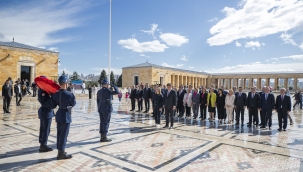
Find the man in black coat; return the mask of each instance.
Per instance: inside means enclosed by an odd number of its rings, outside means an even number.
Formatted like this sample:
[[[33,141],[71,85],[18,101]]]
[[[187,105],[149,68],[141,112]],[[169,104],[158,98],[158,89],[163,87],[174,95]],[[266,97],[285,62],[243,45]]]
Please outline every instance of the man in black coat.
[[[268,87],[267,86],[264,90],[264,94],[262,94],[260,103],[261,117],[261,125],[263,125],[259,128],[265,129],[268,121],[269,129],[271,129],[272,121],[272,112],[275,108],[275,99],[273,94],[271,94]]]
[[[279,126],[279,127],[278,131],[282,131],[282,119],[283,121],[283,130],[286,131],[287,125],[287,119],[289,112],[290,114],[291,108],[291,101],[290,97],[285,94],[286,90],[287,89],[284,88],[280,89],[280,96],[279,94],[276,98],[276,101],[275,108],[278,114]]]
[[[178,117],[182,117],[184,114],[184,110],[183,99],[186,92],[187,91],[183,88],[182,84],[180,87],[179,85],[179,90],[177,92],[177,99],[178,97],[177,106],[177,113],[179,113]]]
[[[9,110],[9,109],[11,98],[13,94],[13,92],[12,85],[10,85],[9,80],[6,80],[5,84],[2,87],[2,92],[3,104],[3,108],[4,114],[6,113],[10,113]]]
[[[239,92],[237,92],[236,96],[235,94],[235,99],[234,103],[236,111],[236,125],[239,125],[240,115],[241,112],[241,126],[244,126],[243,121],[244,123],[244,112],[246,104],[246,93],[243,93],[242,91],[242,87],[239,87]]]
[[[137,92],[136,97],[138,104],[138,111],[136,112],[141,112],[143,110],[142,106],[143,98],[143,94],[142,87],[141,86],[137,86],[139,87]]]
[[[151,88],[150,90],[149,85],[147,82],[143,91],[144,102],[145,104],[145,109],[144,113],[148,113],[149,111],[150,106],[151,92]]]
[[[20,103],[22,99],[22,87],[20,82],[16,81],[15,83],[16,83],[14,86],[14,90],[16,97],[16,105],[19,106],[20,106]]]
[[[171,83],[167,84],[167,91],[165,96],[164,94],[164,106],[166,118],[166,125],[162,128],[168,128],[169,122],[169,119],[171,122],[171,127],[170,125],[169,129],[171,129],[173,128],[174,120],[174,112],[176,108],[177,99],[176,94],[176,93],[172,88]]]
[[[256,126],[258,126],[259,122],[258,115],[258,110],[260,107],[260,96],[256,91],[254,87],[252,87],[251,90],[251,92],[249,92],[246,103],[247,103],[247,109],[249,112],[249,122],[247,126],[250,127],[252,126],[252,122],[256,122]],[[252,121],[252,117],[253,119],[255,121]]]
[[[134,111],[135,109],[135,101],[137,97],[136,94],[137,96],[137,90],[135,86],[132,86],[131,93],[130,92],[131,106],[131,110],[129,111]]]
[[[33,92],[33,97],[36,97],[37,89],[37,85],[34,81],[31,86],[32,86]]]

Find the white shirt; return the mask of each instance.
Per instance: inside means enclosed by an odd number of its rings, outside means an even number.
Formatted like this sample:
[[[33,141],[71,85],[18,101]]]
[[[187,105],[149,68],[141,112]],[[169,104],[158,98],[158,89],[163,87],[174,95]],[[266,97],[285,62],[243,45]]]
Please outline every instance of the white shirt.
[[[85,83],[82,83],[82,88],[86,89],[85,88]]]

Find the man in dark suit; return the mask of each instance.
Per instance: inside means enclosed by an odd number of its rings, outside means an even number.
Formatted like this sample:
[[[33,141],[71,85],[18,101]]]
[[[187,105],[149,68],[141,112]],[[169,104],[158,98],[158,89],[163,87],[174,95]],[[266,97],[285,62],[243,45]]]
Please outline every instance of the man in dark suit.
[[[283,130],[286,131],[287,125],[287,119],[288,115],[291,110],[291,101],[290,97],[285,94],[286,90],[287,89],[283,88],[281,89],[280,90],[280,96],[279,94],[276,98],[276,101],[275,108],[278,114],[279,126],[279,127],[278,131],[282,131],[282,119],[283,121]]]
[[[244,94],[242,91],[242,87],[239,87],[239,92],[237,92],[236,96],[235,94],[235,99],[234,103],[236,110],[236,125],[239,125],[240,112],[241,114],[241,126],[244,126],[243,121],[244,123],[244,112],[246,104],[246,100],[247,96],[245,92]]]
[[[151,92],[151,88],[150,90],[149,85],[150,84],[146,83],[143,94],[144,101],[145,105],[145,109],[144,113],[148,113],[149,111],[150,106]]]
[[[177,92],[177,99],[178,97],[177,106],[177,113],[179,113],[178,117],[182,117],[184,114],[184,110],[183,101],[184,95],[186,92],[182,85],[180,87],[179,85],[179,90]]]
[[[258,93],[260,97],[260,101],[262,96],[262,95],[266,93],[265,92],[266,86],[263,86],[262,89],[262,91]],[[260,110],[259,110],[259,118],[261,121],[262,116],[261,118],[262,115],[262,111]],[[258,124],[261,125],[261,124],[262,123]],[[267,121],[267,120],[266,119],[266,121]]]
[[[36,97],[37,89],[37,85],[34,81],[32,84],[33,93],[33,97]]]
[[[236,96],[237,92],[237,87],[236,86],[232,86],[234,87],[232,88],[235,96]],[[233,112],[233,120],[235,120],[235,115],[236,117],[235,113],[236,115],[236,111],[234,107]]]
[[[9,82],[11,81],[7,80],[6,80],[5,84],[2,87],[2,92],[3,104],[3,108],[4,114],[6,113],[10,113],[9,110],[9,109],[11,98],[13,94],[13,92],[12,87]]]
[[[143,97],[143,93],[142,88],[140,85],[139,88],[137,92],[136,97],[138,104],[138,111],[136,112],[140,112],[144,109],[142,107]]]
[[[137,97],[136,94],[137,96],[137,90],[135,86],[132,86],[130,97],[131,101],[131,110],[129,111],[134,111],[135,109],[135,101]]]
[[[262,94],[260,102],[260,107],[259,105],[261,112],[261,127],[259,127],[263,129],[266,128],[267,121],[268,119],[269,129],[271,129],[272,121],[272,112],[275,108],[275,99],[273,94],[269,93],[270,91],[268,87],[267,86],[264,90],[264,94]]]
[[[259,121],[258,116],[258,110],[260,107],[260,98],[259,94],[257,94],[255,89],[253,86],[251,89],[251,92],[249,92],[246,103],[247,103],[247,108],[249,112],[249,122],[247,126],[250,127],[252,126],[252,117],[253,119],[253,123],[256,122],[256,126],[258,126],[259,123],[257,122]]]
[[[14,86],[14,91],[16,95],[16,105],[19,106],[20,106],[20,103],[22,99],[22,90],[21,92],[22,88],[21,83],[17,81],[15,82],[16,84]]]
[[[174,90],[172,90],[172,87],[170,83],[168,84],[167,85],[167,91],[165,96],[164,97],[164,104],[166,119],[166,125],[162,128],[168,128],[169,123],[169,118],[171,122],[171,127],[170,125],[169,129],[171,129],[173,128],[174,120],[174,112],[176,108],[177,98],[176,99],[176,94]]]

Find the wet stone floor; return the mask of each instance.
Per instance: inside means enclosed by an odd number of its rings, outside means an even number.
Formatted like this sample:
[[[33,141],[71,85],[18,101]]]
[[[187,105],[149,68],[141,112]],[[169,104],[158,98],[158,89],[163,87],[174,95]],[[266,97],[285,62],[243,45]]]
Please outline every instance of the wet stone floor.
[[[35,98],[26,97],[20,106],[11,105],[11,114],[0,114],[0,171],[84,171],[141,171],[194,171],[232,171],[267,171],[303,171],[303,132],[302,111],[297,109],[291,113],[295,125],[288,125],[288,130],[283,132],[277,132],[278,126],[277,114],[273,113],[273,125],[271,130],[261,130],[255,127],[251,128],[243,127],[238,128],[232,124],[223,124],[204,122],[199,120],[175,118],[175,129],[163,129],[165,121],[162,115],[161,128],[155,128],[153,118],[148,114],[130,112],[129,106],[123,100],[121,104],[115,99],[108,137],[114,141],[107,143],[99,143],[99,118],[95,101],[82,97],[78,99],[72,115],[73,120],[68,138],[66,151],[73,155],[73,159],[56,161],[57,150],[46,153],[38,153],[39,120],[36,113],[40,105]],[[51,147],[56,148],[56,124],[53,119],[48,143]],[[249,118],[246,109],[245,124]]]

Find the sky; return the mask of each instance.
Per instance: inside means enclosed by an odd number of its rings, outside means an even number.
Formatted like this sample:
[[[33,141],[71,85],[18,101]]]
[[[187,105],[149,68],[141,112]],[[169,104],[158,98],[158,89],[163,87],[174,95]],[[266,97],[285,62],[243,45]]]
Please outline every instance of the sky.
[[[199,0],[112,0],[112,11],[111,68],[115,75],[121,74],[122,68],[146,62],[164,66],[196,71],[202,71],[211,73],[279,71],[302,71],[303,63],[303,0],[230,0],[226,1],[220,0],[205,1]],[[85,75],[90,74],[99,75],[102,70],[108,71],[109,24],[110,0],[30,0],[26,1],[14,0],[0,0],[0,41],[7,42],[13,39],[17,42],[59,52],[60,63],[58,71],[60,75],[63,70],[67,73],[71,74],[76,71]]]

